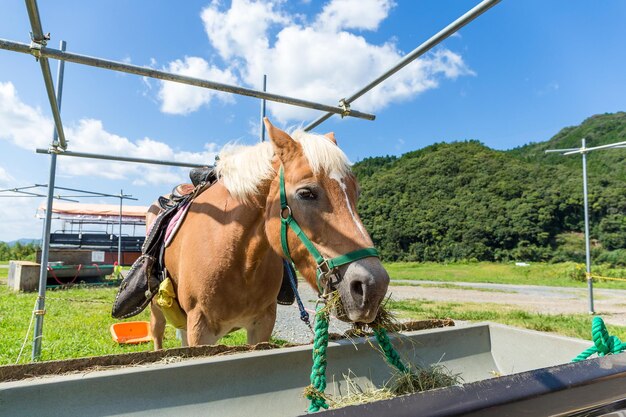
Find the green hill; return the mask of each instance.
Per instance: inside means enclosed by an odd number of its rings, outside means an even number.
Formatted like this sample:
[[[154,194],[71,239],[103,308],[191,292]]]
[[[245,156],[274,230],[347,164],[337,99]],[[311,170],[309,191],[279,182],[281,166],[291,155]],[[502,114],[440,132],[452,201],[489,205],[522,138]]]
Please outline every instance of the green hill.
[[[359,209],[364,222],[385,259],[391,260],[440,261],[465,260],[582,260],[584,249],[582,242],[583,218],[581,157],[544,154],[545,149],[579,147],[581,137],[587,138],[587,147],[626,140],[626,112],[591,117],[578,126],[564,129],[547,142],[535,143],[508,151],[493,150],[475,141],[436,144],[398,157],[384,157],[368,158],[354,165],[354,170],[360,181],[362,192]],[[626,262],[626,164],[626,149],[593,152],[589,156],[589,184],[592,230],[595,254],[609,260]]]

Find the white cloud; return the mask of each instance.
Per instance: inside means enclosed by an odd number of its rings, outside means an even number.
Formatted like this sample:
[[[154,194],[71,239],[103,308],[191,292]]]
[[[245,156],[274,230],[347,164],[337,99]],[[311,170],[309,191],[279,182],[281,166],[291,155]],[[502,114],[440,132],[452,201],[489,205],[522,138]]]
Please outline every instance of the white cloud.
[[[224,12],[220,11],[220,1],[214,1],[200,13],[204,24],[205,30],[212,44],[225,60],[233,58],[244,58],[246,61],[248,56],[256,50],[261,54],[269,48],[269,41],[267,31],[272,24],[291,25],[291,19],[287,16],[276,10],[279,5],[277,2],[269,1],[262,2],[246,0],[233,0],[230,8]]]
[[[335,31],[339,29],[353,29],[376,30],[381,22],[387,17],[390,9],[395,6],[394,2],[389,0],[334,0],[325,5],[321,13],[317,16],[316,25],[321,28]]]
[[[72,150],[77,151],[152,159],[169,160],[184,162],[213,164],[218,145],[206,144],[202,152],[194,152],[175,150],[167,144],[146,137],[135,141],[107,131],[101,121],[93,119],[83,119],[74,124],[66,124],[65,128],[66,136]],[[19,98],[13,84],[0,82],[0,127],[0,140],[6,140],[20,147],[30,150],[34,148],[47,146],[50,140],[53,122],[40,111],[22,102]],[[138,184],[170,184],[186,181],[184,174],[185,170],[163,166],[114,162],[75,158],[71,164],[59,163],[60,174],[100,177],[119,180],[128,179]],[[7,174],[5,170],[0,170],[0,179]]]
[[[41,228],[42,224],[34,220],[37,207],[41,200],[36,198],[19,197],[10,199],[6,198],[1,199],[4,204],[0,204],[0,212],[2,239],[10,241],[20,238],[38,238],[42,232]],[[14,176],[9,173],[6,168],[0,166],[0,187],[5,188],[16,187],[16,182]],[[6,196],[14,193],[2,193]],[[0,82],[0,90],[4,86]],[[27,190],[30,191],[37,192],[37,190]]]
[[[9,174],[7,170],[4,167],[0,166],[0,185],[4,188],[8,187],[14,180],[13,176]]]
[[[159,98],[161,101],[161,111],[172,114],[186,114],[190,112],[195,111],[203,105],[209,103],[214,97],[224,102],[234,102],[232,95],[203,88],[196,87],[173,82],[161,81],[159,93]],[[237,84],[237,80],[235,76],[229,69],[222,70],[210,64],[204,59],[197,57],[185,57],[184,60],[176,60],[169,63],[167,70],[174,73],[208,80],[226,84]]]
[[[27,149],[33,149],[37,147],[46,147],[52,139],[53,127],[52,120],[44,116],[40,108],[34,108],[23,103],[20,99],[14,86],[11,82],[0,82],[0,140],[7,140]]]
[[[263,74],[268,74],[268,90],[274,93],[335,105],[339,99],[356,91],[400,60],[404,53],[397,48],[394,37],[381,44],[370,43],[365,37],[349,30],[376,30],[396,4],[390,0],[332,0],[307,24],[305,17],[283,11],[283,1],[233,0],[229,7],[224,7],[219,0],[213,0],[201,13],[208,39],[219,55],[230,66],[212,76],[227,75],[228,80],[259,88]],[[353,107],[363,111],[374,112],[392,103],[410,99],[423,92],[437,87],[442,79],[454,79],[460,76],[473,74],[459,54],[444,48],[439,48],[408,66],[357,101]],[[179,90],[175,100],[164,101],[162,108],[174,113],[187,113],[195,110],[212,99],[207,93],[200,99],[201,90],[189,87]],[[272,116],[284,124],[316,117],[320,112],[270,102],[268,108]],[[206,61],[196,58],[195,66],[209,67]],[[175,69],[185,66],[180,60],[169,64]]]

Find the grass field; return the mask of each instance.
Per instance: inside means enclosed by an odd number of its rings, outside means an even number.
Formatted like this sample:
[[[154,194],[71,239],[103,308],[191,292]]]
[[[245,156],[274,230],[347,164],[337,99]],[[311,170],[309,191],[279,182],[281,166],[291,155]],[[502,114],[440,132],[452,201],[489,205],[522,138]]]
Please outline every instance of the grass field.
[[[388,263],[384,264],[392,280],[424,280],[446,282],[474,282],[508,284],[542,285],[549,286],[583,287],[587,285],[585,281],[575,280],[569,276],[575,267],[576,263],[559,263],[555,264],[537,263],[522,267],[516,265],[512,263],[493,263],[487,262],[443,264],[433,263],[409,263]],[[626,289],[626,282],[604,281],[594,281],[594,286],[601,288]],[[603,275],[626,278],[623,270],[613,270],[600,266],[598,274]]]
[[[112,340],[109,329],[110,325],[119,321],[111,317],[110,312],[118,288],[75,287],[71,289],[48,291],[46,299],[46,313],[44,323],[44,337],[42,345],[42,360],[51,360],[152,350],[152,343],[136,345],[119,345]],[[32,339],[32,329],[27,333],[32,311],[37,297],[37,293],[13,293],[5,284],[8,270],[0,267],[0,365],[15,363],[24,340],[29,335],[19,363],[29,362],[31,357]],[[221,344],[245,344],[245,332],[239,331],[231,334],[222,339]],[[164,347],[180,347],[180,343],[175,337],[175,330],[167,325]],[[146,310],[139,315],[128,320],[149,320],[149,312]]]

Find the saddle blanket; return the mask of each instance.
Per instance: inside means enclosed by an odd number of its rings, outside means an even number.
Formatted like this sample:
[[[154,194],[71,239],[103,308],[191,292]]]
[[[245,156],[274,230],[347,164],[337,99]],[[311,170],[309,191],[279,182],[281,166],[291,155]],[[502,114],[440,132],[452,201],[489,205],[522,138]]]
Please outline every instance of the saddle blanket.
[[[175,215],[172,217],[167,225],[165,233],[165,238],[164,243],[165,247],[168,247],[173,239],[176,233],[179,229],[191,205],[191,201],[188,201],[179,206]]]

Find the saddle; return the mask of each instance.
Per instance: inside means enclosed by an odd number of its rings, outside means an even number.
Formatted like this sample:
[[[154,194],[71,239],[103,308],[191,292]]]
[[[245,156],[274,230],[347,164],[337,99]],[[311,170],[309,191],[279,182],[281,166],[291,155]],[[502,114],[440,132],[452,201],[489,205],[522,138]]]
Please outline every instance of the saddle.
[[[135,316],[143,311],[158,292],[160,284],[167,278],[163,257],[167,245],[176,231],[176,226],[170,227],[173,220],[178,216],[183,217],[182,211],[186,210],[194,198],[202,192],[217,182],[217,176],[212,168],[193,168],[190,173],[191,184],[183,184],[176,186],[168,197],[159,197],[158,202],[161,211],[153,222],[142,247],[142,254],[134,263],[126,276],[121,283],[112,308],[112,317],[119,319]],[[283,274],[281,288],[276,301],[282,305],[291,305],[295,300],[294,288],[290,283],[287,268],[291,268],[291,272],[295,277],[295,272],[289,263],[283,263]]]
[[[142,247],[142,254],[134,263],[126,276],[121,283],[112,308],[112,317],[119,319],[135,316],[144,310],[158,291],[160,283],[165,279],[163,257],[166,245],[166,239],[168,235],[168,228],[175,216],[188,207],[189,203],[198,195],[216,182],[217,178],[213,169],[205,168],[191,170],[190,177],[193,181],[201,180],[195,184],[182,184],[175,187],[169,197],[159,197],[158,201],[161,211],[153,222]]]

